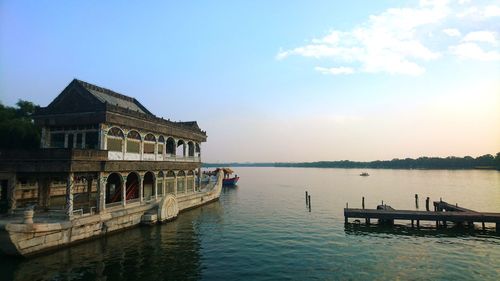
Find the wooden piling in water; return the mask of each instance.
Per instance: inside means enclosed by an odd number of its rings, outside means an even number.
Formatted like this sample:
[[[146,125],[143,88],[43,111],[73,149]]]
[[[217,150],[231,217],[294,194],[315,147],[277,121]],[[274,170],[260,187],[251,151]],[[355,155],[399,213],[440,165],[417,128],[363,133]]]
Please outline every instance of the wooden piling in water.
[[[362,209],[365,209],[365,197],[362,197]]]
[[[429,206],[430,199],[428,196],[426,199],[426,211],[430,211]]]
[[[308,197],[309,205],[308,203],[309,209],[309,213],[311,210],[311,197],[309,194]]]
[[[308,191],[305,191],[305,194],[306,206],[308,205]]]
[[[419,209],[418,196],[418,194],[415,194],[415,203],[416,209]]]

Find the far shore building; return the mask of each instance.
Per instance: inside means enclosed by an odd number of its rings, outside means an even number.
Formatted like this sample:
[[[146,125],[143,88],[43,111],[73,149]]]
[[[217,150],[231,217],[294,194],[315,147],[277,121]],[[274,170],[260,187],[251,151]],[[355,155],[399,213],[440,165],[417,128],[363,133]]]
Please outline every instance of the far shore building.
[[[207,140],[206,132],[202,131],[195,122],[175,122],[155,116],[134,98],[75,79],[46,107],[40,109],[34,116],[35,124],[41,128],[41,149],[33,151],[1,151],[0,156],[0,211],[12,214],[31,208],[35,210],[35,218],[40,214],[65,216],[70,220],[75,217],[98,214],[108,209],[125,208],[130,205],[138,206],[158,201],[164,196],[172,194],[178,197],[195,193],[200,186],[201,144]]]

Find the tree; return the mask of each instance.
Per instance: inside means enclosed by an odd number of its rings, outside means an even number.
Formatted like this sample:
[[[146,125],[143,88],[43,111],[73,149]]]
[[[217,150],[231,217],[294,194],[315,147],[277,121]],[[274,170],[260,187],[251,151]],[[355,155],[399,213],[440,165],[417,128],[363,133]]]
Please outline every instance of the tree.
[[[20,100],[16,103],[16,107],[3,106],[0,102],[0,149],[34,149],[39,147],[40,141],[40,129],[36,127],[33,121],[32,116],[39,107],[30,101]]]

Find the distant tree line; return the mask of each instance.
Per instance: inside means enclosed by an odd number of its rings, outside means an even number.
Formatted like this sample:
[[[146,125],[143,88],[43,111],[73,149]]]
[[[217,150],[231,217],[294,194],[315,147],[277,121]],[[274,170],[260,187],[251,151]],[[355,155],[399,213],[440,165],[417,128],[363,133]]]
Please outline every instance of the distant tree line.
[[[460,157],[451,156],[443,158],[435,157],[422,157],[415,159],[410,158],[389,160],[385,161],[380,160],[367,162],[349,161],[350,160],[334,161],[305,162],[295,163],[286,162],[270,163],[208,163],[203,165],[206,167],[219,167],[223,166],[242,167],[281,167],[324,168],[357,168],[388,169],[495,169],[500,170],[500,151],[495,156],[488,154],[474,158],[470,156]]]
[[[41,134],[40,129],[35,126],[32,117],[38,106],[29,101],[19,100],[14,107],[6,106],[0,103],[0,149],[34,149],[39,147]]]

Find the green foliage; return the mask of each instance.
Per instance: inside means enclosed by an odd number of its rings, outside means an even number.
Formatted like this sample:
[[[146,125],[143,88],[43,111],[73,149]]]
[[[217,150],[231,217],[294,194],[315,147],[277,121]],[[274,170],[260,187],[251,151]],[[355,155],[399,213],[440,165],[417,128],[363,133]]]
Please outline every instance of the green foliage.
[[[235,167],[239,166],[258,167],[300,167],[323,168],[368,168],[407,169],[472,169],[476,168],[491,169],[495,169],[500,170],[500,152],[495,155],[488,154],[474,158],[469,156],[459,157],[450,156],[445,158],[433,157],[420,157],[416,159],[409,158],[403,159],[394,159],[387,161],[383,161],[359,162],[346,160],[338,161],[305,162],[301,163],[215,163],[210,163],[204,164],[204,167],[217,167],[230,166]]]
[[[3,106],[0,102],[0,149],[34,149],[39,147],[40,141],[40,129],[35,126],[33,122],[32,116],[37,109],[38,106],[28,101],[20,100],[16,103],[16,107]]]

